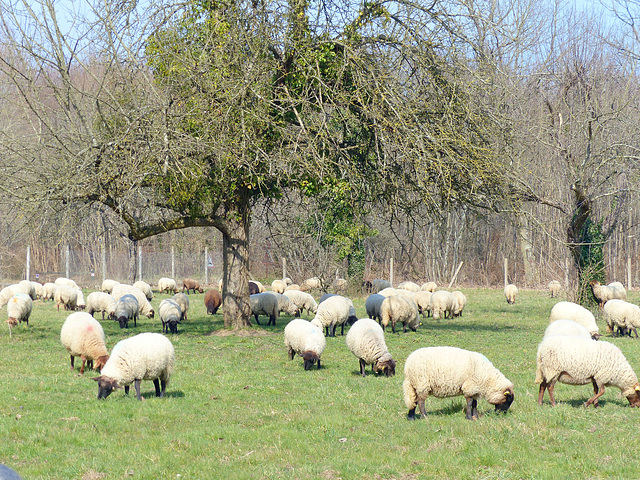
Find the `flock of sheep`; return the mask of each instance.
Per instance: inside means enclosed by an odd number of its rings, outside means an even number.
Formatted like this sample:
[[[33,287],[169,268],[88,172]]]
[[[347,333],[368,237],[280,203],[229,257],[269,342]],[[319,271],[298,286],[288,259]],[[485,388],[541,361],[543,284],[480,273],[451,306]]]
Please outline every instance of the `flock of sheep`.
[[[23,281],[0,290],[0,308],[6,304],[10,328],[21,322],[28,322],[34,298],[53,299],[57,307],[73,311],[64,322],[60,334],[61,343],[68,350],[73,370],[75,357],[82,359],[81,373],[88,367],[98,370],[98,398],[105,398],[115,389],[124,388],[126,393],[134,383],[137,398],[141,399],[140,382],[145,379],[154,381],[156,396],[163,397],[174,367],[175,354],[172,342],[163,334],[177,332],[177,326],[187,318],[189,299],[183,291],[205,292],[197,281],[185,278],[181,294],[174,279],[161,278],[157,290],[174,296],[160,302],[158,312],[162,325],[163,333],[143,333],[118,342],[109,354],[106,347],[103,327],[93,316],[97,311],[118,322],[125,329],[131,320],[136,325],[139,314],[153,319],[155,312],[149,301],[154,297],[151,287],[143,281],[128,286],[109,279],[104,282],[101,291],[89,293],[85,302],[82,291],[72,279],[58,278],[55,283],[42,285],[35,282]],[[335,337],[338,326],[344,336],[345,325],[350,327],[345,339],[349,349],[359,361],[361,375],[366,375],[366,366],[371,364],[373,372],[393,376],[397,365],[386,345],[385,332],[389,326],[394,334],[398,325],[415,332],[420,325],[420,317],[453,318],[463,314],[467,299],[463,292],[439,290],[433,281],[420,285],[406,281],[395,287],[385,280],[375,280],[362,284],[369,294],[364,303],[368,318],[358,319],[352,300],[339,294],[324,294],[318,301],[307,291],[321,287],[318,279],[309,279],[299,286],[284,278],[274,281],[269,292],[260,282],[250,281],[250,305],[257,324],[260,316],[268,317],[267,325],[275,325],[281,312],[298,318],[304,310],[315,317],[309,321],[299,318],[289,321],[284,330],[284,341],[288,356],[292,361],[298,354],[303,360],[304,369],[320,368],[327,337]],[[618,387],[633,407],[640,406],[640,387],[637,376],[618,347],[607,342],[597,341],[600,335],[594,316],[589,310],[574,303],[562,301],[551,309],[550,322],[537,351],[536,383],[540,385],[538,403],[542,404],[545,390],[549,395],[551,404],[555,406],[554,387],[557,382],[578,385],[592,383],[595,395],[584,404],[598,406],[598,400],[608,386]],[[417,349],[405,361],[403,389],[409,419],[416,419],[416,408],[426,417],[425,401],[428,396],[441,397],[464,396],[466,400],[466,419],[477,419],[477,400],[483,397],[499,411],[507,411],[514,399],[514,385],[482,354],[453,347],[440,346]],[[608,332],[630,336],[640,325],[640,307],[626,301],[626,291],[620,283],[604,285],[592,281],[591,288],[606,319]],[[215,314],[223,301],[218,290],[210,288],[205,295],[204,300],[208,314]],[[506,285],[504,292],[507,303],[515,304],[518,292],[516,285]],[[561,285],[553,280],[549,285],[550,296],[557,297]]]

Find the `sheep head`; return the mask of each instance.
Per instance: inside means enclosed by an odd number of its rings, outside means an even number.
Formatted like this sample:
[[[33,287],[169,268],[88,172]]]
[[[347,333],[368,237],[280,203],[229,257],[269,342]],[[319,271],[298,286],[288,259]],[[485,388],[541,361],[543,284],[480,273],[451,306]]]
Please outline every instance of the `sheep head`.
[[[102,376],[91,378],[98,382],[99,391],[97,398],[100,399],[105,399],[112,393],[114,389],[122,388],[115,379],[102,375]]]
[[[502,402],[495,405],[495,412],[505,412],[508,410],[514,399],[514,393],[512,388],[508,388],[504,393],[504,398]]]

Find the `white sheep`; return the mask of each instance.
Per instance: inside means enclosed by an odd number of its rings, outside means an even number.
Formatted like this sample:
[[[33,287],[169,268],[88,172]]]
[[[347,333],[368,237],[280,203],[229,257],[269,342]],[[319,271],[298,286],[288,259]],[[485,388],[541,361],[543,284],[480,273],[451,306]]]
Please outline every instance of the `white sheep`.
[[[449,292],[445,290],[440,290],[433,293],[431,297],[431,305],[432,315],[434,320],[439,320],[441,317],[446,319],[447,317],[451,318],[453,317],[453,313],[457,308],[457,299]]]
[[[610,343],[602,341],[594,341],[576,336],[557,335],[545,337],[538,347],[537,356],[536,383],[540,384],[538,400],[538,404],[542,405],[545,388],[549,393],[551,405],[555,407],[554,388],[556,381],[567,384],[576,385],[592,384],[594,389],[594,396],[584,403],[585,408],[592,404],[597,407],[599,398],[604,394],[606,386],[614,386],[620,388],[621,392],[629,401],[632,407],[640,407],[640,384],[636,375],[619,348]]]
[[[296,284],[289,284],[285,289],[285,293],[291,291],[301,291],[300,285]]]
[[[131,294],[125,294],[116,301],[114,316],[116,320],[119,324],[121,329],[124,328],[128,328],[128,323],[132,318],[134,321],[134,326],[137,326],[137,320],[139,313],[139,304],[137,298]]]
[[[373,293],[366,298],[365,305],[365,309],[368,317],[372,319],[377,320],[379,324],[381,321],[381,314],[380,309],[382,302],[388,297],[375,293]]]
[[[313,277],[307,279],[303,281],[300,288],[302,291],[317,290],[321,288],[322,286],[322,282],[320,278],[318,277]]]
[[[53,282],[58,286],[67,286],[76,289],[80,289],[76,282],[71,279],[64,277],[59,277]]]
[[[18,293],[11,298],[7,304],[7,311],[8,317],[7,322],[10,327],[12,327],[22,322],[26,322],[27,326],[29,325],[29,320],[32,310],[33,303],[31,298],[28,294],[22,293]]]
[[[314,319],[318,321],[326,331],[327,336],[335,337],[335,331],[337,326],[341,326],[341,334],[344,335],[344,327],[345,323],[352,325],[357,319],[354,306],[350,299],[339,295],[333,295],[320,302]]]
[[[518,288],[513,284],[509,284],[504,287],[504,293],[507,303],[511,305],[515,303],[517,295],[518,295]]]
[[[182,312],[179,304],[174,299],[163,299],[159,306],[159,315],[162,325],[163,333],[177,333],[177,326],[181,321]]]
[[[147,283],[141,280],[139,281],[134,282],[133,286],[140,289],[145,295],[148,301],[151,301],[153,298],[153,292],[151,286]]]
[[[54,300],[55,290],[57,289],[57,285],[51,282],[46,282],[43,286],[44,293],[43,298],[44,301],[49,300]]]
[[[415,420],[415,406],[419,406],[421,416],[426,418],[425,400],[430,395],[440,398],[464,395],[466,402],[466,419],[478,419],[477,399],[481,397],[494,405],[496,411],[507,411],[514,399],[514,385],[482,354],[453,347],[440,346],[421,348],[411,353],[405,362],[403,388],[405,405],[409,408],[408,419]]]
[[[467,303],[467,298],[465,294],[460,291],[455,291],[451,292],[455,300],[453,309],[452,313],[454,317],[462,316],[462,313]]]
[[[411,290],[410,290],[402,288],[397,288],[395,289],[396,295],[397,295],[401,296],[406,299],[411,299],[409,300],[415,301],[415,298],[417,294],[418,293]]]
[[[382,289],[379,291],[377,293],[383,296],[387,297],[395,295],[398,295],[398,293],[395,288],[391,287],[387,287],[383,289]]]
[[[78,289],[69,286],[63,285],[59,285],[56,289],[54,295],[54,301],[55,301],[57,310],[59,311],[60,306],[63,306],[64,310],[75,310],[77,305]]]
[[[566,301],[560,301],[552,309],[550,315],[550,323],[559,319],[567,319],[572,320],[586,327],[589,331],[594,339],[596,339],[600,336],[599,332],[599,328],[596,323],[594,315],[587,309],[575,303]]]
[[[599,306],[602,308],[607,301],[613,299],[617,299],[626,300],[627,298],[626,290],[620,282],[613,282],[608,285],[602,285],[596,280],[592,280],[590,284],[593,294],[597,301]]]
[[[281,294],[283,294],[287,286],[285,282],[281,280],[277,279],[276,279],[272,281],[271,286],[272,291]]]
[[[22,286],[23,290],[24,293],[28,294],[31,298],[31,299],[36,301],[37,297],[34,285],[30,281],[26,280],[23,280],[18,283],[18,285]]]
[[[437,285],[435,282],[429,281],[431,282],[426,282],[421,285],[420,290],[429,292],[434,293],[437,291]]]
[[[636,334],[636,338],[638,338],[637,328],[640,327],[640,307],[634,304],[618,299],[611,299],[604,304],[603,311],[607,324],[607,329],[615,334],[615,328],[618,327],[618,332],[625,334],[627,331],[630,337],[632,331]]]
[[[417,305],[414,301],[398,295],[386,297],[380,306],[381,324],[383,331],[391,323],[392,332],[396,333],[395,327],[397,323],[402,323],[405,334],[408,326],[414,333],[419,325],[419,314]]]
[[[40,282],[30,281],[31,284],[35,293],[35,298],[32,297],[33,300],[38,299],[43,299],[44,297],[44,289],[43,284],[39,283]]]
[[[83,293],[81,289],[77,289],[76,292],[76,310],[85,310],[86,306],[86,305]]]
[[[559,296],[561,289],[561,285],[559,281],[555,280],[551,280],[548,285],[547,287],[549,291],[551,298],[554,298]]]
[[[314,298],[311,294],[307,293],[300,290],[286,290],[285,295],[297,306],[301,313],[306,310],[308,315],[313,312],[314,316],[317,311],[318,305]]]
[[[273,292],[270,293],[273,295],[275,295],[278,300],[278,308],[280,313],[285,313],[292,316],[296,317],[300,317],[300,310],[294,302],[286,295]]]
[[[102,282],[101,287],[101,291],[107,293],[111,294],[112,291],[114,286],[121,283],[117,281],[112,279],[106,279]]]
[[[17,294],[22,293],[29,294],[29,291],[25,291],[25,289],[23,286],[16,284],[12,284],[0,290],[0,308],[7,304],[12,297]]]
[[[148,300],[145,294],[138,288],[131,285],[123,284],[119,284],[113,287],[112,293],[113,297],[117,300],[121,297],[126,294],[130,294],[135,296],[138,302],[139,308],[139,313],[148,317],[149,318],[154,318],[154,310],[152,306]]]
[[[171,299],[175,301],[180,306],[181,312],[181,316],[180,321],[187,321],[187,313],[190,307],[189,298],[186,294],[180,292],[175,294]]]
[[[74,360],[76,356],[80,357],[82,361],[82,365],[79,373],[84,374],[86,362],[88,368],[94,368],[99,371],[102,369],[109,357],[105,342],[105,335],[102,327],[99,322],[92,317],[89,313],[81,312],[76,312],[69,315],[61,328],[60,337],[61,342],[70,355],[71,370],[74,370]]]
[[[394,361],[386,345],[383,328],[374,320],[369,318],[364,318],[356,321],[349,331],[346,337],[346,343],[351,352],[359,359],[360,369],[360,375],[365,376],[366,374],[365,369],[366,365],[372,365],[373,372],[378,373],[382,372],[387,376],[393,376],[395,373],[396,361]]]
[[[413,292],[417,292],[420,291],[420,286],[415,283],[411,281],[404,281],[397,285],[396,289],[403,289],[408,290]]]
[[[267,315],[269,319],[267,326],[271,325],[275,326],[279,315],[278,297],[272,292],[266,292],[250,295],[250,306],[256,321],[257,325],[261,325],[259,321],[259,315]]]
[[[158,280],[158,289],[159,293],[165,293],[170,292],[174,294],[178,292],[177,284],[175,280],[167,277],[163,277]]]
[[[432,311],[431,300],[433,293],[425,290],[420,290],[422,291],[417,292],[414,298],[419,310],[419,313],[422,314],[425,319],[430,315]]]
[[[175,350],[170,340],[162,334],[156,333],[142,333],[135,336],[122,340],[115,345],[108,360],[102,369],[101,376],[92,378],[98,382],[98,399],[107,398],[114,389],[124,387],[126,395],[129,391],[129,384],[134,383],[137,400],[143,400],[140,391],[140,384],[142,380],[153,380],[156,397],[163,397],[173,371],[175,360]]]
[[[544,337],[558,335],[580,336],[585,338],[592,339],[591,334],[588,329],[579,323],[568,319],[558,319],[551,322],[545,330]]]
[[[103,322],[105,317],[105,312],[109,318],[114,319],[115,315],[116,299],[108,293],[102,291],[98,292],[92,292],[87,296],[86,303],[86,312],[90,315],[92,315],[96,312],[101,312]]]
[[[322,326],[317,322],[311,322],[301,319],[293,319],[287,325],[284,330],[284,341],[289,358],[293,360],[296,354],[303,358],[305,370],[310,370],[313,365],[317,362],[317,368],[321,369],[321,356],[326,346],[326,340],[324,336]]]

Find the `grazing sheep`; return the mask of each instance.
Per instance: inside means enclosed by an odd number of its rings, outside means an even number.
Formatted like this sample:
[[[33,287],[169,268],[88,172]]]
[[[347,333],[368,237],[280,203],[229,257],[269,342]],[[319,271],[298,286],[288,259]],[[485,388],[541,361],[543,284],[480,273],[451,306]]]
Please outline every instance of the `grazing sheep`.
[[[618,332],[623,334],[628,332],[630,337],[632,331],[636,334],[636,338],[638,338],[637,328],[640,327],[640,307],[634,304],[618,299],[611,299],[604,304],[603,311],[607,324],[607,330],[615,334],[615,328],[618,327]]]
[[[260,289],[259,285],[255,282],[253,281],[249,281],[248,284],[249,290],[249,294],[251,295],[255,294],[260,293]]]
[[[86,303],[86,311],[89,315],[93,315],[96,312],[101,312],[103,322],[106,313],[110,319],[115,319],[115,315],[116,299],[108,293],[104,292],[92,292],[87,296]]]
[[[81,289],[77,289],[76,294],[76,310],[85,310],[86,306],[83,293]]]
[[[98,399],[107,398],[114,389],[124,387],[126,395],[129,391],[129,384],[134,383],[137,399],[142,400],[140,389],[141,380],[153,380],[156,397],[163,397],[174,367],[175,359],[175,352],[171,341],[163,335],[158,333],[144,333],[119,341],[113,349],[110,357],[101,371],[101,376],[93,378],[99,385]]]
[[[378,293],[383,289],[392,287],[392,285],[390,281],[382,279],[375,279],[371,281],[371,293]]]
[[[572,320],[566,319],[559,319],[550,323],[549,325],[545,330],[544,337],[551,336],[560,335],[579,336],[590,339],[593,339],[587,328],[580,324]]]
[[[106,279],[102,282],[101,286],[101,290],[102,292],[111,294],[112,291],[114,286],[119,284],[120,282],[110,279]]]
[[[176,281],[174,279],[163,277],[158,280],[158,289],[159,293],[172,293],[174,294],[178,292]]]
[[[222,299],[221,295],[219,291],[215,289],[210,289],[205,293],[204,302],[207,310],[207,314],[213,315],[217,313],[218,308],[222,305]]]
[[[64,310],[72,311],[76,309],[77,295],[78,289],[69,286],[61,285],[56,288],[54,295],[54,299],[56,304],[57,311],[59,311],[60,306],[63,306]]]
[[[272,291],[281,294],[283,294],[287,286],[285,282],[281,280],[277,279],[276,279],[272,281],[271,285]]]
[[[132,285],[135,287],[140,289],[145,295],[148,301],[151,301],[153,298],[153,292],[151,286],[147,283],[143,281],[137,281]]]
[[[504,293],[507,303],[511,305],[515,303],[518,292],[518,288],[513,284],[509,284],[504,287]]]
[[[92,317],[89,313],[81,312],[77,312],[69,315],[61,328],[60,337],[61,342],[70,355],[71,370],[74,370],[74,360],[76,356],[80,357],[83,362],[79,373],[84,374],[86,362],[88,368],[94,368],[99,371],[102,369],[109,357],[105,342],[105,335],[102,327],[99,322]]]
[[[600,338],[599,329],[596,323],[594,315],[587,309],[573,302],[561,301],[556,304],[552,309],[550,315],[550,322],[560,319],[567,319],[572,320],[586,327],[589,331],[594,339]]]
[[[279,294],[274,292],[269,292],[273,295],[275,295],[278,300],[278,308],[280,313],[285,313],[292,316],[296,317],[300,317],[300,310],[294,302],[287,296],[283,294]]]
[[[285,293],[291,291],[301,291],[300,285],[296,284],[289,284],[285,289]]]
[[[54,301],[55,290],[57,289],[57,285],[51,282],[46,282],[43,286],[44,295],[43,296],[43,300],[45,301],[50,300]]]
[[[453,317],[453,313],[457,308],[457,299],[449,292],[445,290],[439,290],[432,294],[431,299],[431,305],[432,315],[434,320],[439,320],[441,317],[446,319],[447,317],[451,318]]]
[[[415,406],[419,406],[421,416],[426,418],[425,400],[429,395],[442,398],[464,395],[466,402],[466,419],[478,419],[477,398],[482,397],[495,406],[495,410],[506,412],[514,399],[514,385],[482,354],[453,347],[440,346],[421,348],[411,353],[406,361],[404,370],[405,378],[403,385],[405,405],[409,408],[408,419],[415,420]]]
[[[42,299],[44,298],[44,289],[43,284],[42,284],[38,282],[32,281],[30,282],[33,288],[33,290],[35,294],[35,298],[32,297],[32,300],[35,300],[39,298]]]
[[[415,297],[417,293],[410,290],[398,288],[395,289],[396,295],[402,296],[403,298],[415,301]]]
[[[197,280],[189,278],[185,278],[187,279],[183,279],[183,286],[182,290],[183,294],[186,288],[186,293],[189,294],[190,290],[193,290],[194,295],[195,294],[197,290],[198,293],[203,293],[204,291],[203,286],[202,288],[200,284]]]
[[[76,283],[76,282],[72,280],[65,277],[59,277],[53,282],[58,286],[67,286],[79,290],[80,288]]]
[[[252,283],[256,285],[258,288],[258,292],[256,293],[262,293],[266,292],[266,289],[262,283],[256,280],[253,280],[249,281],[250,286]],[[221,288],[220,289],[221,291]]]
[[[322,282],[320,278],[318,277],[313,277],[303,281],[300,288],[303,291],[316,290],[321,288],[322,286]]]
[[[614,299],[626,300],[627,298],[626,290],[620,282],[613,282],[608,285],[601,285],[598,281],[594,280],[590,282],[590,284],[593,294],[600,308],[603,308],[604,304],[609,300]]]
[[[411,300],[397,295],[388,297],[383,301],[380,307],[381,321],[383,332],[389,324],[391,324],[392,332],[396,333],[395,327],[397,323],[402,323],[405,334],[408,326],[414,333],[419,325],[419,316],[417,304]]]
[[[548,285],[548,288],[551,298],[555,298],[559,296],[561,289],[561,285],[559,281],[555,280],[551,280]]]
[[[31,314],[33,302],[30,296],[24,293],[18,293],[11,298],[7,304],[7,311],[8,317],[7,322],[11,328],[21,322],[26,322],[27,326],[29,325],[29,318]]]
[[[18,283],[23,289],[23,292],[27,294],[31,297],[32,301],[37,299],[37,297],[34,285],[30,281],[26,280],[23,280]]]
[[[181,316],[180,321],[187,321],[187,313],[189,309],[189,297],[183,293],[176,293],[171,299],[175,301],[180,307],[181,311]]]
[[[29,292],[27,291],[21,286],[17,284],[13,284],[6,287],[0,290],[0,308],[7,304],[11,298],[15,295],[20,293],[24,293],[28,295]]]
[[[409,281],[405,281],[398,284],[396,288],[399,289],[403,289],[408,290],[412,292],[416,292],[420,291],[420,286],[413,282]]]
[[[366,298],[365,305],[365,309],[368,317],[378,321],[378,323],[381,323],[381,314],[380,309],[382,302],[388,297],[375,293],[373,293]]]
[[[368,318],[364,318],[355,322],[349,331],[346,337],[346,343],[351,352],[359,359],[360,369],[360,375],[365,376],[366,374],[365,369],[366,365],[372,364],[372,371],[376,373],[383,373],[387,376],[394,376],[396,364],[387,348],[382,327],[375,320]]]
[[[451,295],[455,298],[454,307],[452,313],[454,317],[462,316],[462,313],[466,305],[467,301],[467,297],[460,291],[453,291]]]
[[[278,299],[273,292],[267,292],[263,293],[250,295],[250,304],[252,312],[258,325],[261,325],[259,321],[259,315],[266,315],[269,317],[269,321],[266,325],[276,325],[276,321],[279,315],[279,310]]]
[[[341,325],[341,334],[344,335],[344,327],[345,323],[352,325],[357,319],[354,306],[351,300],[345,297],[338,295],[334,295],[319,303],[314,320],[318,322],[326,331],[327,336],[335,337],[336,326]]]
[[[418,306],[419,312],[425,319],[430,315],[432,310],[431,303],[432,292],[423,290],[417,292],[414,298],[414,300]]]
[[[318,305],[317,303],[311,294],[298,290],[286,290],[285,295],[297,306],[301,313],[305,310],[307,311],[307,315],[311,313],[315,315],[317,311]]]
[[[120,328],[128,328],[128,323],[132,318],[134,322],[134,326],[137,326],[137,320],[139,313],[139,305],[138,300],[133,294],[125,294],[117,300],[114,315],[120,326]]]
[[[321,369],[321,356],[326,346],[326,341],[320,324],[311,322],[301,319],[294,319],[287,324],[284,330],[284,340],[289,358],[293,360],[296,354],[303,358],[305,370],[310,370],[313,365],[317,362],[317,368]]]
[[[538,347],[537,358],[536,383],[540,385],[539,391],[538,404],[542,405],[545,388],[549,393],[551,405],[555,407],[554,388],[556,382],[574,385],[583,385],[591,383],[594,389],[594,396],[584,403],[585,408],[590,405],[598,406],[598,400],[604,393],[606,386],[614,386],[620,388],[621,392],[629,401],[632,407],[640,407],[640,384],[636,375],[619,348],[610,343],[602,341],[595,342],[581,337],[559,335],[544,338]]]
[[[182,314],[180,306],[174,299],[166,299],[161,301],[159,308],[159,314],[162,324],[163,333],[177,333],[177,326],[180,322]]]
[[[149,318],[154,318],[154,310],[151,304],[148,300],[145,294],[138,288],[130,285],[124,284],[118,284],[113,288],[112,293],[113,297],[117,300],[121,297],[126,294],[130,294],[136,297],[138,303],[139,309],[139,313],[148,317]]]
[[[420,290],[429,292],[434,293],[437,291],[437,285],[435,282],[429,281],[431,282],[426,282],[421,285]]]
[[[281,280],[288,286],[293,284],[293,281],[288,277],[285,277]]]

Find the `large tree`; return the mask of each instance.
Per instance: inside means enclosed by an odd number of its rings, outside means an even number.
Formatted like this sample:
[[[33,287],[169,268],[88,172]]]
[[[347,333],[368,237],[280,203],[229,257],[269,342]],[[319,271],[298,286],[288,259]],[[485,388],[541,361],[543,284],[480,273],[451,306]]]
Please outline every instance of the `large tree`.
[[[4,51],[1,69],[7,97],[17,112],[14,124],[3,127],[2,156],[10,171],[4,190],[17,199],[42,202],[46,214],[81,204],[108,207],[126,222],[132,241],[186,227],[213,226],[223,234],[223,305],[225,326],[239,328],[250,325],[248,293],[250,210],[258,199],[278,199],[288,191],[339,199],[352,212],[364,213],[376,203],[392,210],[420,207],[434,215],[452,203],[490,207],[503,192],[502,170],[492,154],[493,121],[469,96],[475,78],[462,51],[469,50],[469,38],[459,35],[453,18],[442,15],[449,5],[435,1],[424,7],[409,1],[365,2],[357,9],[347,2],[269,1],[200,1],[155,5],[145,12],[135,3],[96,2],[82,25],[61,24],[53,0],[0,3]]]

